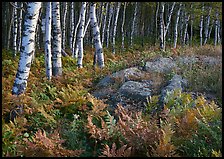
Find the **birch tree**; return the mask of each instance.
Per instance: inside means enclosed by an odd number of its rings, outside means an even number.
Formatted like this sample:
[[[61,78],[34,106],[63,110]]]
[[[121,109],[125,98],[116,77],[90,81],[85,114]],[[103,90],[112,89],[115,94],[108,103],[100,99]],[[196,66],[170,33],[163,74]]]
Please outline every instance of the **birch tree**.
[[[70,22],[70,29],[71,27],[70,31],[70,35],[69,46],[72,51],[73,43],[72,45],[72,40],[74,29],[74,2],[71,2],[71,6],[70,11],[71,9]]]
[[[17,49],[17,31],[18,27],[17,20],[17,7],[16,9],[17,6],[17,2],[14,2],[14,4],[16,7],[13,8],[13,17],[14,21],[13,30],[13,56],[16,57]]]
[[[52,13],[52,7],[51,3],[53,2],[47,2],[46,13],[45,31],[46,32],[45,41],[45,61],[46,75],[49,81],[51,79],[52,73],[51,56],[52,58],[51,51],[51,29]]]
[[[117,24],[119,13],[121,2],[118,2],[116,13],[114,25],[113,35],[112,42],[112,53],[115,54],[115,40],[117,28],[116,30],[117,27]]]
[[[109,40],[110,30],[110,26],[111,20],[113,13],[113,5],[114,4],[110,3],[109,15],[108,20],[107,28],[107,32],[106,45],[107,49],[109,45]]]
[[[157,30],[158,32],[158,24],[157,26],[158,22],[158,18],[159,6],[160,3],[158,2],[156,2],[156,7],[155,20],[155,43],[154,44],[158,43],[157,42],[158,36]]]
[[[124,52],[124,29],[125,19],[125,15],[127,2],[124,2],[123,15],[121,28],[122,38],[122,49]]]
[[[131,31],[130,40],[130,44],[131,48],[133,44],[133,37],[135,26],[136,19],[137,9],[138,4],[139,3],[135,2],[135,6],[133,18]]]
[[[66,35],[65,37],[66,28],[65,30],[66,26],[66,22],[67,10],[67,2],[62,3],[64,4],[64,12],[63,16],[62,29],[62,49],[65,49]]]
[[[22,29],[21,31],[22,27],[22,23],[23,11],[23,2],[20,2],[20,8],[21,8],[19,13],[18,28],[18,38],[17,42],[18,40],[17,45],[18,46],[17,49],[19,51],[20,51],[21,43],[21,37]]]
[[[216,11],[215,16],[216,20],[215,18],[215,32],[214,43],[215,47],[217,45],[218,35],[218,11]]]
[[[160,49],[161,51],[165,51],[165,39],[164,34],[165,30],[164,17],[164,4],[165,6],[164,2],[161,2],[159,8],[160,6],[160,17],[159,15],[160,19]]]
[[[204,6],[204,2],[202,5],[202,11],[200,21],[200,27],[199,25],[200,31],[200,46],[202,46],[203,42],[203,34],[202,36],[203,32],[203,20]]]
[[[188,26],[188,22],[190,17],[189,13],[188,15],[186,11],[185,14],[185,27],[184,31],[183,44],[184,46],[186,43],[187,35],[188,33],[187,32]]]
[[[61,36],[61,32],[60,15],[60,6],[59,2],[52,2],[52,32],[53,38],[52,59],[52,75],[54,76],[58,76],[62,75],[62,69],[61,52],[61,40],[62,42]]]
[[[210,17],[211,12],[212,8],[210,5],[208,8],[208,14],[206,20],[205,28],[204,35],[205,37],[204,42],[204,46],[207,42],[209,29]]]
[[[28,80],[31,65],[31,61],[34,50],[35,34],[37,23],[39,13],[41,6],[41,2],[28,2],[27,5],[27,12],[25,16],[24,23],[24,27],[22,41],[22,45],[20,54],[20,58],[18,68],[12,90],[12,94],[15,95],[19,95],[25,92],[27,85],[27,78]]]
[[[79,30],[77,38],[78,48],[78,67],[81,68],[83,67],[83,63],[82,65],[83,59],[83,36],[84,28],[85,20],[86,6],[86,2],[82,2],[82,5],[80,13],[81,17],[79,26]]]
[[[105,31],[107,19],[108,5],[110,3],[106,2],[105,2],[104,6],[105,5],[104,9],[105,7],[105,12],[103,12],[104,16],[103,22],[102,35],[102,46],[103,46],[105,34]]]
[[[90,8],[90,17],[91,21],[90,22],[93,33],[94,42],[95,50],[95,56],[97,57],[96,60],[97,58],[97,63],[100,68],[103,68],[104,66],[104,58],[102,46],[100,38],[100,33],[96,17],[96,3],[92,2],[91,1]]]

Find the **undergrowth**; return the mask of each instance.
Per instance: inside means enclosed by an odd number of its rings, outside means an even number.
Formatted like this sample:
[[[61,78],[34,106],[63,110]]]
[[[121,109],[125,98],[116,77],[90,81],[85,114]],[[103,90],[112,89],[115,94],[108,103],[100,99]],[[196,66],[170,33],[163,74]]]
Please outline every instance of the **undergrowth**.
[[[109,49],[104,49],[105,57],[105,69],[100,69],[92,67],[93,57],[93,53],[87,48],[84,54],[84,67],[81,69],[77,69],[76,60],[68,56],[62,58],[63,70],[63,75],[60,77],[54,77],[49,82],[45,76],[44,61],[44,51],[36,51],[35,61],[33,62],[29,76],[27,89],[24,94],[17,97],[11,94],[13,84],[18,65],[19,57],[13,59],[9,51],[2,50],[2,145],[3,157],[10,156],[26,156],[24,157],[53,156],[61,157],[70,156],[75,156],[90,157],[88,156],[125,157],[151,156],[160,157],[189,156],[197,157],[221,156],[222,128],[221,114],[222,110],[215,102],[206,100],[202,95],[195,99],[189,94],[176,92],[170,97],[168,103],[161,112],[156,112],[153,116],[151,112],[158,107],[158,96],[153,96],[146,105],[146,112],[129,112],[120,105],[118,105],[113,116],[108,110],[108,105],[89,94],[99,80],[107,75],[119,70],[129,67],[143,65],[148,60],[157,56],[169,56],[173,54],[172,49],[163,55],[157,55],[161,52],[155,47],[145,49],[138,46],[134,46],[124,52],[118,51],[114,56]],[[197,91],[206,90],[212,91],[219,96],[221,89],[220,85],[221,81],[221,77],[218,73],[218,69],[206,68],[195,66],[195,70],[188,70],[183,74],[190,80],[191,88]],[[13,118],[13,113],[21,104],[24,110]],[[177,49],[178,53],[183,50]],[[206,69],[207,74],[203,73]]]

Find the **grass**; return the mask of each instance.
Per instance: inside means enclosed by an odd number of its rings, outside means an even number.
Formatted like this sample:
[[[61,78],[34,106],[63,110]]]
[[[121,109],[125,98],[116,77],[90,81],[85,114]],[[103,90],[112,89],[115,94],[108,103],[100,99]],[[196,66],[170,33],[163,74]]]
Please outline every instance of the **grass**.
[[[92,66],[93,58],[93,50],[89,47],[85,48],[83,65],[85,66],[79,70],[76,65],[76,60],[68,56],[62,58],[63,70],[63,75],[57,78],[53,77],[49,82],[45,76],[44,59],[44,54],[43,50],[37,51],[34,63],[32,64],[27,87],[25,94],[18,97],[11,95],[11,92],[19,60],[18,55],[14,60],[10,51],[2,50],[2,112],[3,156],[24,156],[26,151],[27,144],[30,149],[34,150],[35,145],[40,148],[42,153],[53,156],[57,156],[56,152],[60,150],[62,157],[71,154],[80,154],[74,150],[81,149],[85,151],[80,156],[98,156],[102,155],[102,150],[105,144],[112,145],[112,142],[91,137],[90,131],[86,126],[88,115],[94,115],[93,122],[95,126],[103,128],[100,118],[105,116],[106,105],[100,100],[98,100],[89,95],[89,93],[101,79],[107,75],[125,68],[136,66],[144,66],[145,62],[159,56],[172,56],[173,52],[168,49],[166,53],[162,54],[157,47],[148,47],[142,48],[139,46],[134,46],[123,52],[118,51],[114,56],[109,49],[104,49],[105,63],[105,68],[101,70]],[[207,67],[196,64],[190,69],[184,66],[182,74],[188,79],[190,84],[189,91],[202,91],[213,93],[221,100],[221,96],[222,92],[221,88],[222,82],[221,66]],[[195,53],[198,54],[220,56],[220,47],[206,46],[200,48],[196,47],[192,48],[178,49],[177,51],[187,54]],[[4,119],[16,106],[22,104],[24,107],[24,113],[12,122],[8,123]],[[37,138],[39,130],[44,130],[47,136],[42,136],[44,140],[55,145],[52,152],[51,147],[43,146],[43,142],[39,141]],[[164,82],[164,76],[159,74],[152,75],[153,80],[158,83],[155,87],[155,91],[159,91],[160,84]],[[111,139],[116,143],[118,148],[122,146],[120,142],[122,135],[117,131],[116,138]],[[195,141],[202,140],[204,133],[194,138]],[[52,134],[56,129],[59,133],[60,140]],[[220,155],[217,147],[213,152],[214,155]],[[211,155],[211,151],[209,147],[205,153]],[[205,131],[203,124],[200,128],[203,132],[210,133]],[[152,101],[154,109],[157,103]],[[112,117],[108,114],[108,123]],[[157,149],[154,152],[159,156]],[[130,140],[124,133],[123,136]],[[27,141],[33,142],[33,145]],[[61,149],[61,143],[64,149]],[[152,110],[148,107],[148,111]],[[76,120],[77,115],[79,120]],[[194,154],[198,154],[198,151]]]

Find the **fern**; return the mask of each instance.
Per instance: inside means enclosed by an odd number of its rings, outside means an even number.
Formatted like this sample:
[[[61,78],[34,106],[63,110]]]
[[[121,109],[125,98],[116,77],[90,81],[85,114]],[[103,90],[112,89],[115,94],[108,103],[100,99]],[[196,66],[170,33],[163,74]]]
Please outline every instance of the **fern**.
[[[127,149],[127,145],[123,145],[122,147],[118,149],[116,148],[116,144],[114,143],[113,142],[112,147],[111,149],[107,144],[105,145],[102,153],[104,155],[98,157],[127,157],[131,156],[131,147],[128,147]]]

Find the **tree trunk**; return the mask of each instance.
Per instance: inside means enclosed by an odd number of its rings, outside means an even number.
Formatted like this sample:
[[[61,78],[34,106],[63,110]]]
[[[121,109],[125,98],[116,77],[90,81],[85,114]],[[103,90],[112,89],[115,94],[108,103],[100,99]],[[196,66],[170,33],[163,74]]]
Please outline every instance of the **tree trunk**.
[[[131,31],[130,40],[130,45],[132,48],[133,44],[133,36],[135,27],[135,23],[136,19],[137,9],[138,4],[139,3],[135,2],[135,8],[133,18]]]
[[[100,38],[100,33],[99,28],[97,23],[96,14],[95,9],[96,11],[96,3],[91,2],[90,7],[90,11],[91,27],[93,32],[94,40],[95,52],[95,56],[97,56],[97,63],[100,68],[103,68],[104,66],[104,58],[102,46]]]
[[[124,35],[125,37],[124,33],[124,29],[125,17],[126,8],[127,2],[124,2],[123,16],[121,29],[122,37],[122,49],[124,52]]]
[[[167,23],[165,28],[164,37],[166,37],[167,31],[168,31],[171,20],[172,14],[173,14],[173,10],[175,6],[176,1],[175,3],[174,1],[171,8],[167,19],[168,19]]]
[[[102,34],[102,46],[103,46],[105,34],[105,31],[107,19],[108,5],[110,3],[106,2],[104,3],[107,3],[103,5],[107,5],[103,7],[105,8],[104,18],[103,22],[104,21],[103,23]]]
[[[81,20],[81,15],[80,13],[78,21],[74,29],[72,41],[72,56],[73,58],[77,58],[78,56],[78,44],[76,40],[77,30]],[[76,44],[76,48],[75,46]]]
[[[205,37],[204,42],[204,46],[207,42],[208,36],[209,26],[210,20],[210,16],[212,8],[213,7],[209,7],[209,11],[207,17],[207,21],[206,22],[204,35]]]
[[[213,19],[211,24],[208,36],[208,41],[210,39],[211,35],[211,34],[215,20]]]
[[[23,13],[22,9],[20,9],[19,17],[18,26],[18,40],[17,45],[18,43],[17,47],[18,45],[17,49],[20,53],[21,41],[21,33],[22,29],[21,31],[22,21],[22,13]],[[23,7],[23,2],[19,2],[22,4],[20,4],[20,8],[24,8]]]
[[[114,26],[113,34],[112,43],[112,53],[115,54],[115,40],[117,28],[116,30],[117,26],[117,24],[119,13],[121,2],[118,2],[118,6],[117,7],[115,19]]]
[[[155,21],[155,40],[154,45],[156,45],[158,37],[158,24],[157,26],[158,22],[158,18],[159,6],[159,2],[156,2],[157,5],[156,6]]]
[[[62,3],[64,4],[64,12],[63,16],[62,29],[62,49],[65,49],[66,36],[65,31],[66,33],[66,23],[67,9],[67,2]]]
[[[70,27],[71,25],[70,30],[70,35],[69,46],[72,51],[72,45],[73,47],[72,41],[74,29],[74,2],[71,2],[71,6],[70,11],[71,9],[70,22]]]
[[[59,2],[52,2],[52,24],[53,30],[52,28],[53,34],[53,47],[52,52],[52,75],[54,76],[58,76],[62,75],[62,69],[61,52],[62,48],[61,47],[61,43],[62,39],[61,34],[60,15],[60,6]]]
[[[84,26],[85,22],[86,6],[86,2],[82,2],[82,5],[80,13],[81,17],[79,28],[79,32],[77,37],[78,49],[78,67],[81,68],[84,66],[82,65],[83,59],[83,38]]]
[[[175,49],[177,44],[178,30],[178,24],[180,16],[180,12],[182,4],[181,2],[179,5],[179,8],[177,12],[175,25],[174,30],[174,47]]]
[[[41,6],[41,2],[28,2],[27,5],[27,11],[24,22],[24,27],[22,41],[22,45],[21,50],[19,63],[18,68],[16,75],[16,76],[12,90],[12,94],[15,95],[19,95],[25,92],[27,85],[27,78],[28,80],[31,64],[32,55],[34,51],[35,34],[39,13]]]
[[[200,21],[200,27],[199,25],[200,29],[200,46],[202,46],[203,40],[203,34],[202,36],[203,32],[203,20],[204,6],[204,2],[202,7],[202,11],[201,15],[202,13]]]
[[[45,31],[46,32],[45,41],[45,61],[46,75],[49,81],[50,79],[51,81],[52,72],[51,57],[52,57],[51,52],[51,29],[52,13],[52,8],[51,3],[53,2],[47,2],[46,13]]]
[[[107,28],[107,32],[106,45],[107,49],[109,45],[109,37],[110,33],[109,35],[110,31],[110,26],[111,20],[113,13],[113,5],[111,2],[109,12],[109,16]]]
[[[189,33],[187,33],[188,27],[188,23],[190,16],[191,15],[187,15],[186,11],[185,14],[185,27],[183,41],[183,45],[187,44],[186,43],[187,34]]]
[[[214,43],[215,47],[217,44],[217,40],[218,36],[217,38],[218,34],[218,11],[216,11],[216,15],[214,16],[216,16],[215,25],[215,32]]]
[[[164,20],[164,7],[165,3],[163,2],[161,2],[160,5],[160,49],[161,51],[165,51],[165,40],[164,33],[165,29]]]
[[[14,6],[13,11],[14,15],[13,13],[14,18],[12,19],[14,19],[13,32],[13,56],[16,57],[17,49],[17,30],[18,26],[17,21],[17,8],[16,9]],[[17,7],[17,2],[14,2],[14,5]]]

